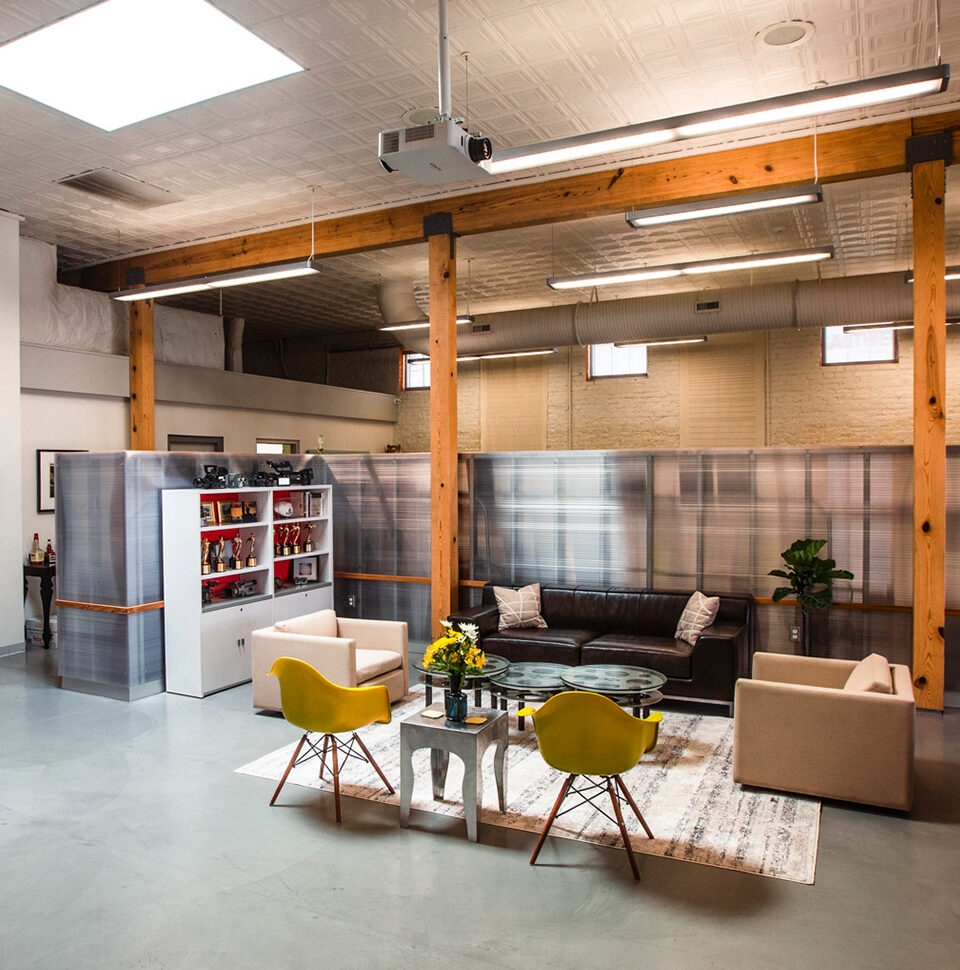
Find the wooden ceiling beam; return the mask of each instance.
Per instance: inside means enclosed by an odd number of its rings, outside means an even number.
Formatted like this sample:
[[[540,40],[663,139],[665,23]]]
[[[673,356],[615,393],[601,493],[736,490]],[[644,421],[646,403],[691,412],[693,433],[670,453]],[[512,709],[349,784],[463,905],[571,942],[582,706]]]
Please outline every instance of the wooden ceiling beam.
[[[801,137],[536,182],[511,185],[315,222],[313,256],[326,257],[423,242],[423,218],[441,211],[451,213],[454,233],[463,236],[614,214],[644,205],[666,205],[807,183],[814,180],[814,137]],[[142,266],[148,284],[305,258],[310,255],[310,225],[305,224],[129,257],[61,274],[61,282],[101,291],[124,289],[127,270]],[[913,135],[953,130],[955,158],[960,158],[960,111],[821,133],[817,139],[817,175],[823,184],[907,171],[904,142]]]

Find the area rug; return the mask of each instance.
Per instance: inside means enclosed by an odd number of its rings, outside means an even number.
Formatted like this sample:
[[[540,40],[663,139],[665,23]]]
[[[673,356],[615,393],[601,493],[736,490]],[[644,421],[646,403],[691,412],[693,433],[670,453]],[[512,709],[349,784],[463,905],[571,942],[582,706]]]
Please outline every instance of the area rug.
[[[624,814],[634,850],[643,853],[808,884],[814,881],[819,831],[820,800],[742,788],[732,780],[733,721],[723,717],[684,714],[664,711],[658,745],[623,777],[656,838],[649,840],[630,811]],[[518,731],[511,704],[506,813],[499,813],[493,771],[493,745],[484,756],[481,822],[539,834],[565,777],[542,762],[533,730]],[[423,707],[423,693],[414,692],[393,708],[394,720],[388,725],[373,724],[359,732],[390,781],[399,788],[399,720]],[[432,800],[428,750],[413,752],[415,779],[412,808],[462,818],[461,790],[462,764],[451,756],[443,801]],[[617,827],[588,804],[556,819],[551,835],[622,848]],[[371,767],[351,759],[341,777],[342,794],[398,805],[400,797],[387,793]],[[236,772],[278,781],[293,752],[297,737],[290,744],[239,768]],[[313,759],[295,768],[286,783],[330,791],[332,784],[318,779],[318,761]]]

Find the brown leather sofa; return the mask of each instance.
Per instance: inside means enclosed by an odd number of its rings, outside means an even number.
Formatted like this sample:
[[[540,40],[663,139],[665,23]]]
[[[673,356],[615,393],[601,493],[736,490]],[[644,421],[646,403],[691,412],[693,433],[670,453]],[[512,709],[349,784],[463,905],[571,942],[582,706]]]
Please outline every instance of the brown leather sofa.
[[[751,659],[751,598],[722,595],[716,622],[705,630],[695,646],[673,638],[679,619],[692,591],[665,591],[620,587],[565,586],[541,584],[541,614],[548,625],[546,629],[529,628],[498,631],[499,613],[491,584],[482,588],[482,605],[462,610],[450,616],[451,622],[465,621],[478,625],[482,649],[516,662],[543,661],[574,665],[605,663],[626,664],[658,670],[669,678],[663,690],[665,696],[725,704],[732,715],[735,685],[738,676],[748,676]]]

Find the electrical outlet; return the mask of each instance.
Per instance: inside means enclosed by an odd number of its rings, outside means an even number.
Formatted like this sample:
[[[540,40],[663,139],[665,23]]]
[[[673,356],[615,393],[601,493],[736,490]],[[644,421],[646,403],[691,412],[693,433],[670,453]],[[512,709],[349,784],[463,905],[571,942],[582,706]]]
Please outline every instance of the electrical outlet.
[[[799,642],[800,638],[800,631],[798,627],[790,627],[790,639],[795,642]]]
[[[347,603],[348,607],[355,608],[356,606],[356,599],[355,595],[347,595]],[[797,639],[796,637],[793,639]]]

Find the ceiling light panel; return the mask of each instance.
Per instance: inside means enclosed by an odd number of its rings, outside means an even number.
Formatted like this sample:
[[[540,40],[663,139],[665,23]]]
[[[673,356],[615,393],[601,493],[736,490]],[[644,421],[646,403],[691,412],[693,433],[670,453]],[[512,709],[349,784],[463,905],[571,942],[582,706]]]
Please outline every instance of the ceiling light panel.
[[[300,66],[203,0],[107,0],[0,47],[0,85],[107,131],[111,131],[195,103],[301,71]]]
[[[782,189],[730,197],[726,199],[714,199],[691,203],[635,210],[626,214],[626,221],[635,228],[689,221],[720,216],[816,203],[822,202],[822,189],[818,184],[805,187]]]

